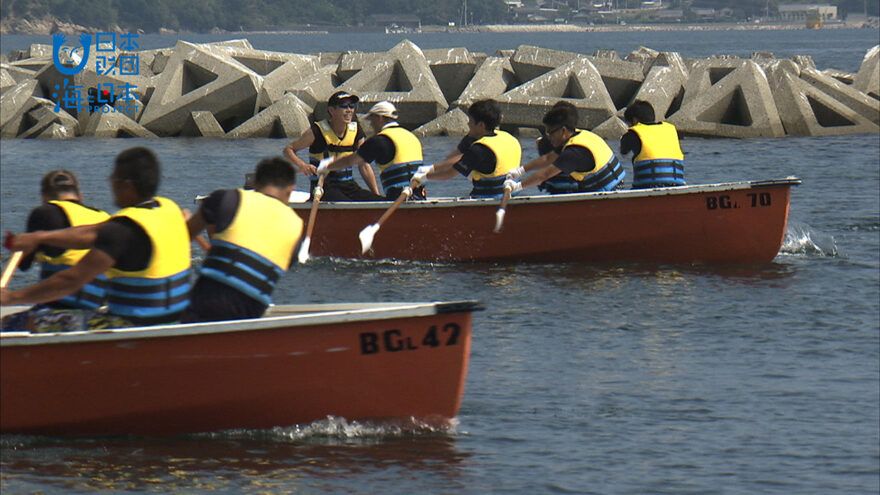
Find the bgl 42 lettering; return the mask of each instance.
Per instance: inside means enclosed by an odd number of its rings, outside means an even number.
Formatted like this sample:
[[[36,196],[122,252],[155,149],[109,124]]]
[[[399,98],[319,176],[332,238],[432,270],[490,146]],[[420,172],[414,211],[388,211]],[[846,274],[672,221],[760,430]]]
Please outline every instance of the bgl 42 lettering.
[[[375,354],[381,352],[395,352],[415,350],[425,347],[435,348],[436,347],[457,345],[461,328],[457,323],[447,323],[441,328],[433,324],[421,338],[412,336],[404,336],[401,330],[393,329],[382,332],[366,332],[359,334],[361,354]]]

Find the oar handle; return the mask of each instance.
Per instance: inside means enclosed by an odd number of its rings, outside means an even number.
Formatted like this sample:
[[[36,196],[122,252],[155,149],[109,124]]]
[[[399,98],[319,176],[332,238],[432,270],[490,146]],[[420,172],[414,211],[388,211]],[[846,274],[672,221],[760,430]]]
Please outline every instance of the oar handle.
[[[0,288],[6,288],[11,279],[14,272],[19,265],[23,257],[23,251],[15,251],[12,255],[0,278]]]
[[[316,215],[317,211],[320,201],[321,195],[315,195],[311,207],[305,237],[311,237],[314,227],[316,220]],[[320,188],[323,189],[323,186],[326,175],[321,174],[318,179],[316,189]]]
[[[501,200],[499,208],[502,209],[506,209],[508,203],[511,198],[512,194],[510,189],[505,188],[503,196]]]
[[[493,231],[495,233],[500,233],[503,223],[507,205],[511,197],[512,193],[510,189],[505,188],[505,190],[499,207],[496,213],[496,218],[495,225]]]

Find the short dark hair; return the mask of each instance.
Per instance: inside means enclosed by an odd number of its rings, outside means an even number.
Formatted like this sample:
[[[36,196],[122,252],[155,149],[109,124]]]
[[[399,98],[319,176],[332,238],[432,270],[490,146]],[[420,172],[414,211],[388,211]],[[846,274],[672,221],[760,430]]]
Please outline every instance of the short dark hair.
[[[273,186],[281,188],[288,187],[295,184],[296,176],[296,172],[292,164],[286,159],[279,156],[261,160],[257,165],[254,182],[255,187],[258,189],[265,186]]]
[[[573,131],[577,128],[578,116],[577,109],[573,106],[559,105],[554,107],[545,114],[541,122],[547,127],[559,127],[563,126]]]
[[[501,112],[500,107],[497,101],[490,99],[476,101],[469,108],[467,112],[470,117],[477,123],[481,122],[486,126],[487,130],[493,130],[499,125],[501,117]]]
[[[41,179],[41,194],[51,199],[57,199],[61,194],[68,193],[79,194],[79,189],[78,180],[72,172],[62,169],[58,169],[48,173]]]
[[[628,124],[632,124],[634,122],[633,118],[637,118],[640,123],[655,123],[655,113],[651,104],[645,101],[640,100],[633,103],[627,107],[624,114],[624,118]]]
[[[551,107],[551,111],[553,109],[565,107],[566,108],[570,108],[575,110],[575,112],[577,111],[577,107],[573,104],[570,102],[566,100],[559,100]]]
[[[118,180],[128,180],[132,181],[139,196],[144,200],[153,197],[158,190],[161,174],[160,164],[155,154],[149,149],[145,147],[134,147],[121,152],[116,156],[113,175]]]

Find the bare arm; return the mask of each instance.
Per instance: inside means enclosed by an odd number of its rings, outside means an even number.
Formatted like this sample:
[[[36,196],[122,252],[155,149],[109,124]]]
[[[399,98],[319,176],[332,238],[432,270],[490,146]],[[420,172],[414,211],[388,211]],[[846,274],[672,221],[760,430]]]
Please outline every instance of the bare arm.
[[[300,170],[303,174],[308,176],[316,174],[316,167],[304,161],[297,156],[296,152],[311,146],[315,138],[311,126],[302,136],[288,144],[283,150],[284,156]]]
[[[530,187],[541,183],[563,172],[562,170],[551,164],[548,165],[524,179],[521,183],[523,188]]]
[[[543,169],[553,164],[559,155],[555,152],[551,152],[544,155],[540,156],[524,165],[523,166],[524,171],[528,172]]]
[[[460,173],[450,165],[438,171],[435,164],[435,170],[425,176],[429,179],[436,180],[447,180],[453,178]]]
[[[92,249],[73,267],[59,272],[38,283],[17,291],[9,291],[3,290],[0,294],[0,305],[34,304],[54,301],[75,293],[96,277],[114,266],[115,260],[103,251]]]
[[[438,180],[445,180],[454,176],[455,174],[453,167],[462,157],[463,153],[456,148],[446,156],[448,157],[441,162],[433,164],[434,170],[426,176],[428,177],[426,178]]]
[[[12,240],[12,250],[19,251],[29,254],[37,249],[39,245],[44,245],[68,249],[88,249],[92,247],[97,237],[98,229],[103,223],[87,225],[49,231],[39,231],[28,233],[24,233],[15,235]]]
[[[355,164],[358,163],[359,172],[369,188],[375,195],[381,195],[372,167],[355,152],[351,155],[357,156]],[[357,142],[357,147],[360,148],[366,140],[366,138],[362,138]]]
[[[363,162],[358,165],[360,173],[362,177],[372,192],[377,195],[382,195],[379,191],[377,182],[372,167],[367,163],[361,160],[359,161]]]

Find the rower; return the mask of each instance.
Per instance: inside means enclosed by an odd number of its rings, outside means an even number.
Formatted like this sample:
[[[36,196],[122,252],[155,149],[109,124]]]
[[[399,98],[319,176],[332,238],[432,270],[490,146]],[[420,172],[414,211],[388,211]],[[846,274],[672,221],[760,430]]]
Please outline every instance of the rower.
[[[330,158],[337,159],[350,155],[362,145],[366,136],[354,117],[359,99],[356,95],[343,91],[338,91],[329,97],[327,110],[330,118],[312,124],[302,136],[288,144],[283,150],[284,156],[304,174],[311,178],[310,191],[314,191],[318,182],[317,167],[322,159]],[[365,190],[356,183],[350,169],[339,170],[328,175],[323,186],[322,201],[380,201],[384,199],[380,194],[373,170],[369,164],[363,162],[359,167],[360,173],[370,190]],[[306,163],[295,154],[305,148],[309,148],[309,163]]]
[[[54,274],[38,283],[17,291],[0,290],[0,304],[5,305],[46,303],[73,294],[105,272],[109,280],[107,291],[108,310],[106,314],[87,310],[70,310],[67,315],[49,314],[45,320],[49,325],[60,319],[79,321],[81,328],[128,327],[176,322],[189,302],[190,244],[183,212],[173,201],[156,195],[161,177],[160,164],[153,152],[142,146],[123,151],[117,155],[109,180],[115,203],[121,209],[105,222],[58,230],[27,233],[15,236],[11,242],[11,249],[31,253],[41,246],[53,246],[68,249],[88,249],[87,253],[72,267]]]
[[[677,131],[674,125],[668,122],[656,122],[654,109],[650,103],[643,101],[636,101],[627,108],[623,117],[631,127],[620,139],[620,151],[622,155],[633,153],[632,161],[634,174],[632,189],[682,186],[686,185],[684,177],[684,158]]]
[[[414,175],[413,180],[418,184],[427,179],[436,180],[446,180],[455,176],[457,172],[468,177],[472,180],[473,187],[469,196],[473,198],[499,198],[504,192],[503,185],[507,174],[520,166],[522,150],[518,140],[508,133],[497,128],[501,120],[500,105],[494,100],[489,99],[477,101],[468,108],[468,122],[469,132],[460,142],[456,149],[449,153],[446,160],[432,166],[424,166]]]
[[[290,268],[294,252],[302,234],[303,222],[295,212],[287,206],[289,197],[295,186],[296,173],[294,167],[283,157],[263,159],[257,165],[252,189],[231,189],[215,191],[202,201],[197,212],[188,219],[187,224],[190,236],[194,239],[205,229],[209,231],[211,242],[198,279],[192,291],[191,302],[181,319],[183,323],[192,322],[230,320],[261,317],[271,303],[271,295],[281,275]]]
[[[504,186],[515,193],[526,187],[541,184],[551,194],[558,194],[615,190],[623,187],[626,173],[613,151],[601,137],[585,129],[577,129],[578,114],[576,108],[570,105],[561,105],[550,109],[542,120],[545,131],[545,139],[553,146],[553,151],[511,172]],[[516,181],[528,170],[536,171],[521,182]]]
[[[387,101],[380,101],[370,109],[367,116],[373,129],[379,130],[376,134],[368,140],[354,153],[319,167],[318,174],[329,173],[348,168],[356,164],[360,166],[375,161],[378,165],[385,198],[390,201],[395,200],[409,184],[414,174],[423,163],[422,146],[417,137],[398,123],[398,111],[394,105]],[[410,197],[416,199],[425,199],[424,187],[420,186],[413,189]]]

